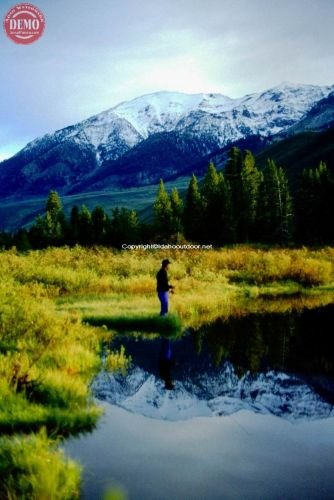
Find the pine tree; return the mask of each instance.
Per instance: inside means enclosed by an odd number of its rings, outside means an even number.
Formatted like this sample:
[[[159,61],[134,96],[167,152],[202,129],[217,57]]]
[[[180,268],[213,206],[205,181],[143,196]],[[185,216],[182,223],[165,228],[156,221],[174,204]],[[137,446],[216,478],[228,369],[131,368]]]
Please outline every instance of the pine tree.
[[[48,246],[52,246],[58,244],[60,240],[62,235],[62,231],[59,222],[55,221],[48,210],[44,216],[38,215],[35,220],[35,230],[33,233],[38,247],[40,248]]]
[[[167,193],[162,178],[159,184],[156,200],[153,207],[154,217],[154,224],[157,232],[160,236],[164,237],[168,237],[172,234],[173,228],[173,213],[172,208],[171,201]]]
[[[64,213],[62,209],[62,203],[56,191],[50,191],[49,195],[46,202],[46,212],[44,216],[40,215],[37,216],[34,224],[29,231],[29,239],[34,248],[42,248],[51,245],[58,245],[64,243],[64,229],[66,221]]]
[[[315,182],[315,215],[317,231],[316,236],[317,234],[316,242],[319,244],[327,244],[333,242],[333,217],[334,213],[333,208],[333,186],[328,169],[324,162],[320,162],[319,166],[316,168],[314,176]]]
[[[218,173],[214,164],[210,162],[207,172],[204,178],[201,191],[203,207],[203,237],[206,243],[211,243],[215,245],[220,245],[232,241],[234,235],[233,230],[231,191],[229,184],[222,173]]]
[[[107,225],[107,216],[105,212],[102,207],[98,206],[93,209],[91,215],[92,225],[94,237],[94,243],[99,244],[103,243],[106,235]]]
[[[210,243],[216,243],[219,238],[218,235],[220,231],[218,214],[219,196],[219,177],[215,165],[211,161],[208,166],[206,174],[204,178],[200,192],[201,192],[203,208],[203,231],[202,240],[209,244]]]
[[[239,241],[246,242],[255,238],[256,234],[256,227],[258,210],[260,187],[262,180],[262,173],[257,169],[254,156],[250,151],[246,150],[243,156],[240,177],[241,190],[240,195],[240,204],[239,225],[238,229],[239,235]]]
[[[29,241],[31,242],[32,248],[37,249],[43,248],[47,245],[45,234],[44,236],[43,222],[43,218],[40,214],[36,216],[34,223],[30,228],[28,233],[29,237]]]
[[[91,213],[87,207],[84,204],[79,211],[78,230],[78,238],[80,243],[84,245],[91,245],[94,240],[94,234],[92,220]]]
[[[222,173],[219,174],[218,199],[217,214],[219,229],[217,233],[217,238],[215,242],[220,245],[226,244],[235,241],[235,228],[233,218],[232,199],[231,192],[231,188],[229,182],[227,181]]]
[[[229,156],[224,172],[224,176],[230,187],[231,198],[231,202],[233,218],[233,229],[232,234],[234,234],[235,241],[240,241],[240,221],[243,208],[242,197],[242,188],[241,175],[243,160],[241,151],[238,147],[233,147],[230,151]]]
[[[79,210],[78,206],[74,205],[71,210],[70,216],[69,229],[68,239],[69,243],[74,244],[78,243],[79,242],[80,222]]]
[[[287,178],[284,171],[281,167],[277,167],[273,160],[269,159],[263,172],[263,180],[260,191],[259,222],[259,228],[262,241],[273,243],[278,243],[283,244],[288,243],[291,238],[293,213],[292,210],[292,200],[289,191]]]
[[[32,231],[33,239],[35,239],[38,246],[58,245],[63,243],[64,234],[65,218],[60,198],[56,191],[50,191],[46,203],[46,212],[44,216],[37,216],[35,223],[36,229]]]
[[[186,196],[183,221],[184,225],[184,230],[186,238],[195,241],[201,241],[203,237],[203,203],[201,195],[198,186],[198,182],[196,176],[193,174],[189,184]]]
[[[231,184],[231,186],[238,183],[240,178],[240,174],[242,166],[242,154],[240,149],[234,146],[230,149],[229,156],[224,173],[226,178]]]
[[[312,169],[304,169],[301,175],[296,200],[296,226],[297,240],[303,243],[312,244],[314,241],[316,236],[315,234],[316,230],[315,223],[315,190],[314,173]]]
[[[32,247],[30,242],[29,239],[28,231],[26,229],[22,228],[21,228],[14,234],[12,244],[21,252],[25,252],[31,249]]]
[[[46,212],[49,212],[51,218],[55,223],[58,219],[59,215],[62,210],[62,203],[60,198],[57,192],[52,190],[51,190],[48,197],[46,204]]]
[[[219,185],[219,176],[217,172],[216,168],[212,161],[208,164],[208,167],[206,174],[204,178],[202,187],[201,191],[204,207],[209,206],[216,197],[218,191]]]
[[[140,229],[137,212],[124,207],[120,208],[117,207],[112,210],[112,215],[109,226],[109,230],[107,234],[107,239],[109,244],[117,248],[122,248],[122,244],[130,244],[138,242],[139,232],[139,227]]]
[[[328,244],[333,243],[334,235],[332,220],[334,215],[334,185],[325,163],[321,162],[316,169],[305,169],[302,173],[297,194],[296,211],[297,238],[299,242],[310,244]]]
[[[0,250],[3,250],[8,249],[12,246],[13,246],[12,238],[11,234],[5,231],[0,231]],[[29,241],[31,244],[30,236],[30,232],[28,236],[29,237]]]
[[[183,213],[183,202],[179,195],[177,188],[173,188],[170,196],[170,200],[172,213],[172,233],[177,235],[181,233],[182,233],[183,229],[182,223]]]
[[[56,191],[50,191],[46,204],[46,214],[49,213],[53,224],[53,235],[50,234],[50,243],[55,244],[62,244],[63,242],[64,236],[67,231],[67,223],[62,204],[60,197]]]

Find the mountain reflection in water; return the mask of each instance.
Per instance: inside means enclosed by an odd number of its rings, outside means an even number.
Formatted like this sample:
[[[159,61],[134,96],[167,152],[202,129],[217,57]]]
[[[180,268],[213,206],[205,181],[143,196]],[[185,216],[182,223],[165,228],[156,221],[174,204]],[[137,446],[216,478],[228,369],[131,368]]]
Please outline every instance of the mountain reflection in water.
[[[259,413],[268,413],[295,421],[301,419],[315,419],[334,416],[334,365],[333,360],[334,304],[322,308],[284,314],[252,314],[241,318],[219,319],[196,330],[190,330],[180,340],[174,341],[164,338],[149,340],[137,335],[119,336],[113,343],[113,348],[124,344],[127,355],[131,355],[133,363],[126,375],[101,372],[93,383],[93,390],[96,397],[110,402],[133,412],[160,419],[175,420],[187,419],[195,416],[230,415],[244,408]]]

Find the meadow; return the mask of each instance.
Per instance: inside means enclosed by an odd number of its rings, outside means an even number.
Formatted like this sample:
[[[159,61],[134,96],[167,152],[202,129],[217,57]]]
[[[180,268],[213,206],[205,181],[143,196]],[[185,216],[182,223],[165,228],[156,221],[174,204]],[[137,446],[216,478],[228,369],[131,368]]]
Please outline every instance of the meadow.
[[[168,318],[160,318],[155,288],[155,275],[167,252],[146,250],[118,251],[101,247],[87,248],[77,247],[65,247],[19,253],[15,248],[0,253],[0,375],[0,498],[77,498],[80,494],[80,467],[66,458],[59,449],[59,442],[64,437],[93,429],[101,413],[90,395],[90,382],[99,369],[125,370],[130,361],[124,351],[105,350],[105,346],[120,330],[139,331],[180,335],[188,327],[196,328],[219,317],[269,311],[283,312],[333,303],[334,291],[334,248],[269,249],[245,246],[202,251],[170,250],[167,255],[171,262],[169,275],[175,291],[170,300],[171,313]]]
[[[141,219],[146,222],[151,221],[153,215],[152,208],[156,195],[157,188],[155,185],[134,188],[122,189],[114,189],[70,195],[62,195],[62,201],[65,213],[68,217],[74,205],[80,206],[85,205],[91,210],[97,206],[101,206],[109,213],[113,208],[120,207],[126,207],[137,211]],[[2,227],[9,231],[15,231],[20,228],[30,226],[38,214],[43,214],[45,210],[45,196],[27,196],[18,198],[0,199],[0,219],[2,222]],[[174,181],[166,182],[166,188],[170,190],[176,186],[180,192],[185,191],[189,182],[188,177],[180,177]]]

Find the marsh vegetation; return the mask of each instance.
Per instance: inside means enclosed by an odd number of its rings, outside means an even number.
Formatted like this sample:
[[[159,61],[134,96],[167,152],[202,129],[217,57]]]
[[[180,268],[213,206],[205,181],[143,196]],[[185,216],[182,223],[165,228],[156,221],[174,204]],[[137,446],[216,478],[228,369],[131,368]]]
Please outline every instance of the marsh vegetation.
[[[5,498],[74,498],[80,496],[80,467],[66,458],[56,447],[62,437],[92,430],[102,412],[92,401],[90,382],[101,367],[101,351],[118,331],[142,331],[178,335],[188,328],[198,329],[210,320],[263,312],[284,312],[323,305],[333,302],[334,288],[334,249],[329,247],[316,250],[306,249],[264,249],[246,246],[207,251],[168,251],[171,262],[170,277],[176,291],[171,300],[171,317],[158,318],[159,309],[155,289],[155,275],[165,254],[160,251],[133,251],[121,252],[101,247],[87,248],[77,246],[45,249],[20,253],[14,249],[0,253],[0,268],[2,279],[0,286],[0,428],[1,432],[0,495]],[[123,348],[115,351],[111,347],[105,359],[105,368],[111,370],[126,369],[129,360]]]

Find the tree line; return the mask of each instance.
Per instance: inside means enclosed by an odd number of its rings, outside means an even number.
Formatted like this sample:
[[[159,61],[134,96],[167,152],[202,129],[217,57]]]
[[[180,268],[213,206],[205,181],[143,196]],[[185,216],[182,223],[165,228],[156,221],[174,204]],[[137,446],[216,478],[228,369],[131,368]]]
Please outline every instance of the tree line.
[[[334,182],[325,164],[304,170],[300,177],[298,187],[292,196],[285,171],[269,158],[264,169],[259,170],[252,152],[232,147],[224,172],[219,172],[211,161],[203,180],[199,183],[195,175],[191,177],[185,196],[181,197],[175,187],[169,195],[161,179],[153,209],[153,220],[150,224],[141,222],[136,211],[125,208],[113,208],[110,215],[99,205],[91,211],[85,206],[73,206],[67,218],[57,191],[51,191],[46,202],[44,215],[39,215],[29,229],[21,229],[13,234],[0,232],[0,247],[8,248],[14,245],[21,250],[65,245],[105,245],[118,248],[124,243],[177,242],[184,240],[220,246],[237,243],[257,243],[286,245],[295,244],[321,245],[334,243],[333,217],[334,213]]]
[[[267,160],[265,168],[261,170],[257,167],[253,154],[249,150],[243,151],[235,147],[230,152],[224,172],[218,172],[214,164],[210,163],[203,180],[200,184],[194,174],[191,178],[185,198],[181,199],[175,188],[168,197],[162,180],[160,183],[157,199],[154,205],[155,229],[163,238],[180,232],[186,239],[203,243],[211,243],[217,246],[236,243],[295,244],[321,245],[334,243],[334,227],[332,222],[334,214],[334,181],[325,164],[321,162],[318,167],[305,169],[300,177],[298,186],[293,197],[285,171],[271,159]]]

